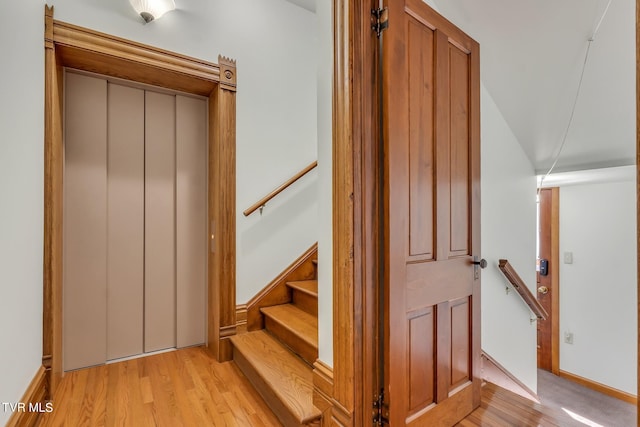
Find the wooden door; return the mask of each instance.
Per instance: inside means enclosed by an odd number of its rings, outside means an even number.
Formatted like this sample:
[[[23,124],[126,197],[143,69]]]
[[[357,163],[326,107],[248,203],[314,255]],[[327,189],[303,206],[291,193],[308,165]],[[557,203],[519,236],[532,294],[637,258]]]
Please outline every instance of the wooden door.
[[[539,248],[538,261],[547,260],[547,275],[537,272],[537,298],[548,314],[547,320],[537,320],[537,360],[538,368],[557,373],[557,368],[558,352],[557,333],[552,327],[558,320],[554,308],[554,301],[558,292],[557,286],[558,268],[558,216],[559,188],[540,189],[539,196],[539,224],[538,228],[539,238]]]
[[[454,425],[480,404],[480,286],[479,271],[473,263],[480,250],[479,45],[420,0],[389,0],[388,5],[389,28],[383,33],[383,135],[385,143],[385,349],[385,394],[390,425]]]

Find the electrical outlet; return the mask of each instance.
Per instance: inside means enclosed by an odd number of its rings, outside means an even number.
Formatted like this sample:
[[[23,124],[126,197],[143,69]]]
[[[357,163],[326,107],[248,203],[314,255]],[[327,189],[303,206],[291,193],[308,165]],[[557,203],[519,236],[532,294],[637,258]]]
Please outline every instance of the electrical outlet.
[[[565,332],[564,337],[564,339],[565,343],[569,344],[573,344],[573,337],[574,339],[573,333],[569,332]]]

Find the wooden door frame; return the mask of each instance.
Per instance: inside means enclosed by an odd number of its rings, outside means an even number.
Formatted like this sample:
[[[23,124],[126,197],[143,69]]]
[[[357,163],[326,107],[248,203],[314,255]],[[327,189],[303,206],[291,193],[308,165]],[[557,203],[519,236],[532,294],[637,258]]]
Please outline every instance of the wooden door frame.
[[[378,269],[378,234],[379,188],[377,184],[378,148],[376,77],[377,68],[376,37],[371,28],[371,11],[378,3],[373,0],[333,0],[334,69],[333,80],[333,329],[333,388],[331,421],[325,420],[323,425],[354,426],[372,426],[371,408],[379,385],[376,383],[377,301],[376,289]]]
[[[640,0],[636,0],[636,204],[637,226],[637,280],[638,278],[637,288],[638,302],[637,300],[638,312],[636,327],[638,328],[638,336],[637,343],[638,347],[637,376],[637,396],[640,396]],[[637,399],[637,425],[640,425],[640,399]]]
[[[560,267],[559,252],[559,187],[546,188],[551,191],[550,204],[550,217],[549,221],[550,231],[550,254],[549,261],[551,276],[551,292],[550,296],[551,314],[551,323],[550,327],[551,333],[550,339],[551,357],[551,372],[555,375],[560,375],[559,362],[560,341],[559,338],[559,298],[560,294],[559,271]],[[537,233],[540,234],[540,229]]]
[[[208,251],[207,304],[208,348],[219,361],[231,360],[232,352],[230,338],[236,332],[235,305],[235,248],[236,236],[235,169],[236,61],[219,56],[219,64],[210,63],[54,20],[52,7],[45,6],[45,99],[44,168],[44,237],[43,260],[43,349],[42,364],[46,371],[46,395],[50,400],[62,376],[63,201],[63,127],[64,67],[68,67],[208,97],[208,234],[212,237]]]

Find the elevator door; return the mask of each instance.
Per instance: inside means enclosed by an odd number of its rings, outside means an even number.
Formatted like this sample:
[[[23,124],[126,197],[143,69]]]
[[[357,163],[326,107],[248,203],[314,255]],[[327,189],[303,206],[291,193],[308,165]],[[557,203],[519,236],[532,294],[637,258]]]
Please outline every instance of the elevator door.
[[[64,370],[70,370],[104,363],[110,360],[171,348],[201,344],[205,342],[206,222],[206,101],[198,98],[137,87],[95,76],[67,72],[65,86],[64,262],[63,303]]]

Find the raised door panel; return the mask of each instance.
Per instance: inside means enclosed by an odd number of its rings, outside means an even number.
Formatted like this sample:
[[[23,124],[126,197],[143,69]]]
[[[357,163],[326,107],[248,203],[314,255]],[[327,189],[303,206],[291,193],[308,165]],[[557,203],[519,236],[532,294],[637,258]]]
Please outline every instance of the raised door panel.
[[[409,255],[412,260],[429,260],[434,258],[434,194],[433,188],[435,167],[434,162],[434,91],[435,87],[434,56],[434,31],[412,18],[408,18],[408,29],[409,63],[408,67],[411,71],[408,76],[409,112],[409,190]]]
[[[107,84],[105,80],[73,73],[67,73],[65,85],[65,144],[64,198],[63,339],[63,366],[66,371],[104,363],[106,359],[106,323],[107,267],[106,262],[107,230]]]
[[[450,228],[450,256],[470,255],[470,182],[469,154],[470,150],[470,123],[469,118],[470,104],[469,53],[462,50],[450,42],[448,45],[449,79],[450,158],[450,213],[451,217]]]
[[[175,96],[146,91],[145,96],[145,291],[145,305],[144,310],[145,326],[144,351],[147,352],[176,347],[176,305],[175,224]]]
[[[108,199],[107,298],[107,360],[115,359],[143,353],[144,224],[144,90],[108,83]]]
[[[177,294],[176,308],[177,348],[205,343],[206,283],[207,228],[206,207],[207,199],[206,188],[207,132],[206,123],[207,105],[205,100],[183,96],[176,96],[176,250],[176,278]]]

